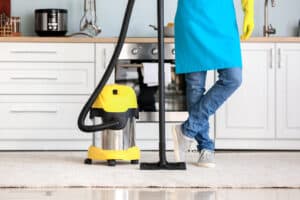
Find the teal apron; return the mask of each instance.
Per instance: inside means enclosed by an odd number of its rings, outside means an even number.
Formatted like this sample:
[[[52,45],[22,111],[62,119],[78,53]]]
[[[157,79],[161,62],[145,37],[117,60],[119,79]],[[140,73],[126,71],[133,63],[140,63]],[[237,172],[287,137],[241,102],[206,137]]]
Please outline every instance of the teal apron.
[[[237,25],[233,0],[178,0],[178,5],[175,20],[175,37],[176,59],[176,73],[187,73],[211,70],[238,67],[242,67],[241,51],[240,44],[240,39]]]

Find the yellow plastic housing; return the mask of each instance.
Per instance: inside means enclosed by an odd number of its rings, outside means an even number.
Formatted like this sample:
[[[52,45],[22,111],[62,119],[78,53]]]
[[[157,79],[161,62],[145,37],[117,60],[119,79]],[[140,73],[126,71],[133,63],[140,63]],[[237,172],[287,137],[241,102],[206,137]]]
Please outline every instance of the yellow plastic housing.
[[[129,161],[136,160],[140,160],[140,150],[139,148],[135,146],[130,148],[126,150],[106,150],[93,146],[91,146],[88,151],[88,158],[92,160],[100,161],[111,160],[120,160]]]
[[[105,86],[100,94],[94,103],[92,107],[94,109],[102,109],[106,112],[116,113],[120,113],[128,111],[128,109],[136,109],[138,108],[137,99],[135,92],[131,87],[123,85],[115,84],[111,84]]]

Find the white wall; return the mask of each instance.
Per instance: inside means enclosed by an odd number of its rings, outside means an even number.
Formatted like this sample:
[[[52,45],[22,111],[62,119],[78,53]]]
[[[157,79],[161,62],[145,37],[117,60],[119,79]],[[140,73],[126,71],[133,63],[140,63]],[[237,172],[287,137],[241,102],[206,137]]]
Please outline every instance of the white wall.
[[[69,10],[69,32],[75,32],[79,30],[79,22],[83,12],[83,4],[84,0],[12,0],[12,13],[13,15],[22,17],[22,32],[26,35],[34,35],[34,19],[33,17],[34,9],[41,8],[65,8]],[[276,8],[270,8],[270,21],[277,30],[277,36],[292,36],[296,35],[296,29],[300,16],[300,0],[277,0],[277,4]],[[97,0],[97,7],[98,23],[103,29],[101,36],[117,36],[120,27],[121,21],[127,0]],[[147,26],[150,24],[156,24],[156,0],[136,0],[136,4],[129,32],[129,36],[136,36],[140,37],[147,36],[155,36],[155,32]],[[254,32],[254,36],[262,36],[263,16],[263,12],[264,0],[255,0],[256,3],[255,8],[256,15],[255,13],[256,28]],[[165,0],[166,22],[173,20],[176,11],[177,1],[175,0]],[[236,7],[239,26],[241,27],[243,16],[241,9],[240,0],[234,0]]]

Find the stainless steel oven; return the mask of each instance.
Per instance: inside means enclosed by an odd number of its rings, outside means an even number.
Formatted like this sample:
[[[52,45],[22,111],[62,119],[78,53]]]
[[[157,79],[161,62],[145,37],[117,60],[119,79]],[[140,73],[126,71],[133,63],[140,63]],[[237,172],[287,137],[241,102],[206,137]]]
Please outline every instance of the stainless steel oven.
[[[159,120],[158,115],[158,86],[149,86],[144,83],[142,69],[143,71],[143,63],[158,63],[158,51],[156,43],[126,43],[123,48],[115,70],[115,82],[128,85],[134,88],[137,94],[140,113],[139,122],[156,122]],[[165,93],[166,122],[180,122],[186,120],[187,116],[186,101],[186,89],[184,75],[175,75],[175,49],[173,43],[167,43],[165,46],[165,63],[171,63],[171,82],[165,85]]]

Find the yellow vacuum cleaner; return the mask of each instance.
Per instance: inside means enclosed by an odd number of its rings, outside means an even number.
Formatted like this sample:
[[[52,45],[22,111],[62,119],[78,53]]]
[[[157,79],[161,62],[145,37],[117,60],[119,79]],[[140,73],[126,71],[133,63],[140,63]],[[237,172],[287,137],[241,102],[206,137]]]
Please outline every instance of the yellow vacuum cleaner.
[[[101,117],[104,126],[107,125],[112,126],[108,129],[103,130],[102,137],[102,148],[94,146],[89,147],[88,157],[85,161],[86,164],[91,164],[93,160],[107,160],[109,166],[116,166],[116,160],[120,160],[131,161],[132,164],[138,164],[140,157],[140,152],[139,148],[135,146],[135,119],[138,118],[138,111],[137,100],[135,92],[132,88],[127,86],[114,84],[115,85],[106,85],[94,103],[90,111],[90,118]]]
[[[95,133],[96,132],[102,131],[101,144],[98,147],[95,134],[93,138],[93,144],[88,151],[88,156],[84,163],[88,164],[92,164],[93,161],[103,160],[107,161],[109,166],[115,166],[117,160],[131,161],[132,164],[138,164],[140,157],[140,152],[139,148],[135,146],[135,119],[138,118],[138,111],[136,94],[132,88],[127,86],[114,84],[115,85],[106,85],[107,82],[114,69],[126,37],[127,32],[130,19],[134,4],[134,0],[129,0],[126,10],[126,12],[122,26],[120,37],[110,62],[100,82],[90,97],[80,113],[78,120],[78,125],[79,129],[85,132]],[[93,119],[99,117],[103,120],[101,124],[91,125],[87,125],[85,121],[88,115]]]

